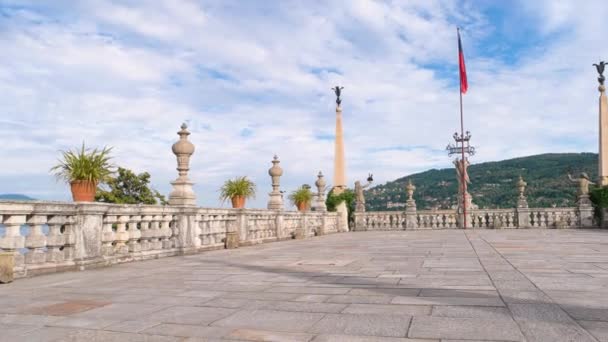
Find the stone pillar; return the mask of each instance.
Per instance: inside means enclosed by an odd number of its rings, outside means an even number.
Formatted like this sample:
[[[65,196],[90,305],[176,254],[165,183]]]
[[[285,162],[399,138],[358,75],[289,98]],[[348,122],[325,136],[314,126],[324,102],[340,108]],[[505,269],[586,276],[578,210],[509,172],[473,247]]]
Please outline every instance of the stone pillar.
[[[283,210],[283,196],[280,190],[280,178],[284,172],[280,166],[280,162],[277,155],[275,155],[272,162],[273,166],[270,168],[268,172],[271,177],[272,181],[272,191],[273,192],[269,193],[270,198],[268,203],[267,208],[273,210]]]
[[[5,253],[11,254],[13,257],[12,259],[15,267],[18,268],[22,267],[24,263],[24,256],[18,251],[25,247],[25,237],[21,235],[20,227],[26,223],[26,215],[3,215],[3,223],[5,227],[5,232],[4,237],[0,237],[0,249]]]
[[[315,186],[317,187],[317,191],[312,208],[312,210],[317,211],[323,212],[327,211],[325,200],[326,180],[325,182],[324,176],[321,171],[318,172],[317,179],[315,182]]]
[[[336,207],[336,210],[338,214],[338,232],[347,232],[349,231],[348,220],[348,211],[347,206],[345,201],[341,201]]]
[[[236,215],[236,220],[227,226],[226,238],[225,243],[225,249],[231,249],[238,248],[240,243],[241,237],[245,240],[247,240],[246,232],[247,226],[247,216],[244,211],[244,209],[239,209]]]
[[[406,187],[406,191],[408,198],[406,201],[406,208],[405,212],[406,220],[406,229],[412,229],[417,228],[418,224],[417,223],[417,209],[415,200],[413,199],[413,195],[416,188],[412,183],[409,179]]]
[[[301,216],[300,223],[298,227],[295,230],[294,238],[297,239],[303,239],[307,237],[307,233],[308,217],[305,212],[301,212],[300,214]]]
[[[608,186],[608,103],[603,82],[602,81],[598,89],[600,93],[599,102],[599,172],[598,174],[600,186]]]
[[[336,119],[335,142],[334,178],[333,180],[334,184],[334,194],[338,195],[343,192],[346,187],[345,162],[345,157],[343,136],[342,115],[342,109],[340,104],[337,104],[336,109]]]
[[[77,214],[74,229],[74,260],[82,271],[88,265],[95,264],[103,261],[102,239],[103,225],[103,217],[109,208],[105,205],[90,203],[78,203],[76,210]],[[128,242],[128,232],[126,232],[126,239]]]
[[[196,252],[199,247],[201,246],[200,235],[199,221],[197,213],[197,208],[187,207],[183,207],[177,217],[178,221],[177,228],[179,233],[177,237],[177,246],[182,254],[190,254]]]
[[[285,238],[283,223],[283,214],[280,210],[276,215],[275,220],[275,225],[277,241],[278,240],[286,239]]]
[[[14,253],[10,252],[0,252],[0,283],[11,283],[14,279]]]
[[[580,194],[578,197],[577,206],[580,222],[579,224],[581,228],[594,227],[593,223],[594,211],[591,201],[588,194]]]
[[[187,139],[190,133],[187,129],[187,125],[185,123],[181,125],[181,130],[177,133],[181,139],[172,146],[172,152],[176,155],[178,167],[177,168],[179,175],[175,181],[171,182],[173,189],[169,196],[169,205],[192,206],[196,206],[196,197],[192,187],[194,183],[189,180],[188,176],[190,156],[194,153],[195,149],[194,145]]]

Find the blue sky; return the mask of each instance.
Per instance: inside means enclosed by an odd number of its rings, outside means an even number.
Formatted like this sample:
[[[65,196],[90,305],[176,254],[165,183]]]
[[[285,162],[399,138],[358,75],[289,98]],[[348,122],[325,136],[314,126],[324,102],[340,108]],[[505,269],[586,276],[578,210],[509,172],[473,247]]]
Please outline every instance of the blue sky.
[[[191,174],[201,206],[219,206],[217,190],[225,179],[246,174],[257,183],[259,193],[252,206],[264,207],[271,184],[267,171],[276,152],[284,167],[283,189],[289,191],[304,183],[312,184],[318,171],[333,175],[334,98],[330,88],[337,84],[344,85],[343,99],[348,181],[352,184],[372,171],[378,183],[432,168],[451,167],[451,159],[443,152],[458,124],[458,85],[456,27],[461,26],[469,79],[469,91],[464,98],[466,124],[478,149],[472,163],[547,152],[597,152],[597,87],[595,71],[591,64],[608,57],[608,46],[604,30],[608,9],[601,1],[316,1],[22,1],[0,0],[0,140],[5,142],[0,150],[0,193],[23,193],[41,199],[69,200],[68,186],[57,182],[48,172],[61,150],[81,145],[114,147],[116,164],[138,171],[150,171],[155,188],[167,194],[176,175],[174,159],[170,147],[182,122],[188,122],[197,150],[192,160]]]

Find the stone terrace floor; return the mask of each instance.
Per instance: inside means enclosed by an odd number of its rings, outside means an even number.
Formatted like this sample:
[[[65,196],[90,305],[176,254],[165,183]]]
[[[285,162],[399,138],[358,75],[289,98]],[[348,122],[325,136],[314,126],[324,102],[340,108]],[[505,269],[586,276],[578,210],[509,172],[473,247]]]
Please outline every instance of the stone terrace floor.
[[[190,341],[242,340],[251,341],[471,341],[608,341],[608,230],[493,230],[475,231],[448,230],[444,231],[368,232],[338,234],[305,240],[273,243],[251,247],[118,265],[108,268],[35,277],[0,286],[0,341]]]

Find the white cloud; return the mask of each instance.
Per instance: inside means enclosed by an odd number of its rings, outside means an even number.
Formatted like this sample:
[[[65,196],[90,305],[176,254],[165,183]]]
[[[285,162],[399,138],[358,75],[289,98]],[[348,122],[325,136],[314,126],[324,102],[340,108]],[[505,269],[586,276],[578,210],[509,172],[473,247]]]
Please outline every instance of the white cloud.
[[[518,18],[528,18],[542,44],[517,48],[515,61],[488,54],[481,40],[490,40],[504,28],[476,4],[451,1],[382,2],[376,1],[329,2],[316,1],[283,3],[206,1],[202,2],[170,1],[123,4],[91,0],[74,7],[64,4],[40,6],[35,2],[17,9],[9,7],[0,27],[0,110],[3,114],[0,139],[11,143],[0,151],[0,158],[11,166],[0,169],[0,192],[24,192],[47,198],[67,198],[67,188],[54,183],[47,171],[57,156],[57,150],[79,145],[84,139],[90,146],[114,145],[117,163],[138,171],[150,171],[155,187],[168,194],[170,181],[176,177],[174,157],[169,150],[181,122],[189,121],[196,150],[190,170],[202,205],[217,206],[217,189],[229,176],[248,175],[258,183],[259,194],[254,206],[265,206],[271,181],[266,173],[275,152],[282,158],[284,190],[290,190],[303,183],[312,184],[319,169],[332,181],[333,142],[315,136],[333,134],[335,118],[331,86],[344,84],[344,119],[349,184],[373,172],[378,183],[434,167],[450,167],[451,161],[443,151],[458,123],[455,25],[463,25],[471,92],[465,95],[466,125],[474,134],[473,143],[479,147],[474,162],[545,152],[596,150],[597,92],[591,63],[601,56],[608,58],[608,49],[596,24],[607,15],[597,1],[571,7],[523,2],[515,8]],[[19,174],[33,182],[14,182]],[[240,135],[246,127],[250,135]]]

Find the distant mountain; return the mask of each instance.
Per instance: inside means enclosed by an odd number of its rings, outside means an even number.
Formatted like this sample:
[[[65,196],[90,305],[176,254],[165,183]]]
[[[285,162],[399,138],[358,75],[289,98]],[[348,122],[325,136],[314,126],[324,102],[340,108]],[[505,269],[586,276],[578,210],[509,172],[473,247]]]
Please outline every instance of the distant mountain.
[[[0,194],[0,200],[33,200],[35,199],[28,196],[20,194]]]
[[[475,203],[481,208],[507,208],[516,206],[517,192],[516,183],[520,174],[528,184],[526,191],[530,207],[573,206],[576,198],[577,186],[568,180],[567,176],[570,172],[575,178],[582,172],[586,172],[594,181],[597,177],[598,155],[593,153],[562,153],[560,154],[544,154],[493,162],[489,162],[471,165],[468,170],[471,181],[469,189]],[[402,210],[406,199],[405,186],[410,178],[417,189],[414,195],[418,209],[449,208],[456,203],[458,185],[454,168],[438,170],[434,169],[404,177],[366,190],[366,210]]]

